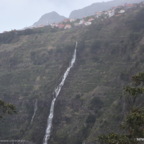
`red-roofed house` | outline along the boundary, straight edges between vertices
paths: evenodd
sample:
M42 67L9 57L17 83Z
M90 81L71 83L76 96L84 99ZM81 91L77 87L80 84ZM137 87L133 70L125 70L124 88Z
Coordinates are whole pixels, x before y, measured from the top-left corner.
M62 29L66 26L64 24L58 24L58 28Z

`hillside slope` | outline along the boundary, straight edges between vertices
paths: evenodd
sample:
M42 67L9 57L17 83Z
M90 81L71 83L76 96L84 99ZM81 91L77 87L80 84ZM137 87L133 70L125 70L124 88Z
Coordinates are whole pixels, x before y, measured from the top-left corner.
M0 98L16 105L18 112L16 115L6 117L0 124L0 139L25 139L38 144L42 143L47 123L47 119L54 89L60 82L63 74L70 62L74 48L76 39L78 41L77 58L76 62L68 77L56 103L54 120L51 138L49 144L80 144L84 142L87 144L97 143L96 139L99 134L109 132L113 130L120 132L118 126L123 118L123 110L122 93L123 87L130 82L130 77L138 72L144 71L144 58L143 54L144 42L144 8L135 8L121 16L117 16L101 21L97 21L92 25L88 27L83 27L75 28L70 30L62 31L48 27L37 29L21 31L13 31L8 33L0 34ZM34 106L37 99L37 106L38 108L32 124L31 121L34 111Z
M126 3L130 4L133 3L138 3L144 1L142 0L111 0L113 1L103 2L95 3L91 5L81 9L72 11L69 17L72 18L81 18L93 15L97 12L104 11L106 11L112 8L113 7L119 6L120 5L124 5Z

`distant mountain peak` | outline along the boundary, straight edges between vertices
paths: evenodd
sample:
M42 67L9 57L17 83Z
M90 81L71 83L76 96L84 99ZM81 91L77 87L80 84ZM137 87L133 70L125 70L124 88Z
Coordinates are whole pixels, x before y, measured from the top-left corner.
M36 23L35 22L33 26L38 27L39 26L48 25L54 23L58 23L64 20L65 18L66 20L66 17L59 15L57 12L53 11L52 12L44 14L45 15L41 16L41 17Z

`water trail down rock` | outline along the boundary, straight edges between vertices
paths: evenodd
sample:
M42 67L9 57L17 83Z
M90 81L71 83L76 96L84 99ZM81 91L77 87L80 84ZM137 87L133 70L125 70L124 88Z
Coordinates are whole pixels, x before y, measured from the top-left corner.
M54 114L54 110L55 102L61 90L61 89L63 86L68 75L76 60L76 52L78 43L77 41L75 45L75 49L73 55L73 57L72 58L69 66L65 72L62 78L62 80L59 85L55 88L54 93L54 97L51 103L50 112L47 122L47 126L44 139L43 144L48 144L48 141L50 137L51 132L52 122Z
M36 114L36 112L38 108L37 103L38 103L37 99L35 100L34 111L33 116L32 116L30 124L32 124Z

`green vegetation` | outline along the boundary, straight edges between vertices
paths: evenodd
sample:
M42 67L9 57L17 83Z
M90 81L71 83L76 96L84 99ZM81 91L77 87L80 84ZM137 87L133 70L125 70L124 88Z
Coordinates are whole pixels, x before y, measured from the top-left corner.
M5 116L3 115L10 114L16 113L16 109L14 105L7 103L3 102L5 101L0 100L0 118L2 118Z
M124 108L125 101L129 102L129 100L125 100L122 93L122 89L129 83L131 76L138 72L142 72L144 68L144 56L143 52L144 44L144 36L143 21L139 21L139 15L143 15L143 8L135 8L122 16L109 18L103 21L98 21L88 27L81 27L63 31L47 27L29 30L8 32L0 35L0 93L1 99L16 106L17 110L17 115L9 116L8 114L0 124L0 139L25 139L33 142L37 144L42 143L46 127L49 110L54 90L61 80L62 76L69 64L74 50L76 40L78 41L77 58L76 62L70 73L62 90L56 102L55 113L53 124L52 133L50 141L51 144L81 144L84 142L87 144L96 143L97 137L102 134L114 133L115 134L109 137L117 137L116 133L120 134L124 131L118 128L126 114ZM30 123L34 110L34 103L37 98L38 102L38 108L33 122L31 125ZM132 115L139 115L140 111L132 111ZM133 93L143 92L137 87ZM129 91L136 86L130 86L126 88ZM136 30L137 25L141 25L140 29ZM127 110L131 110L131 107L127 105ZM138 87L139 78L136 78ZM138 98L136 105L140 103ZM129 21L135 21L135 24L131 22Z
M129 86L125 88L125 92L129 94L125 97L126 103L127 110L126 108L127 113L123 124L122 126L125 131L125 135L113 133L106 135L99 136L99 141L100 139L101 144L137 144L142 142L137 141L137 138L143 138L144 136L144 108L143 103L144 97L143 99L144 87L144 73L139 73L139 74L132 77L134 87L130 86Z

